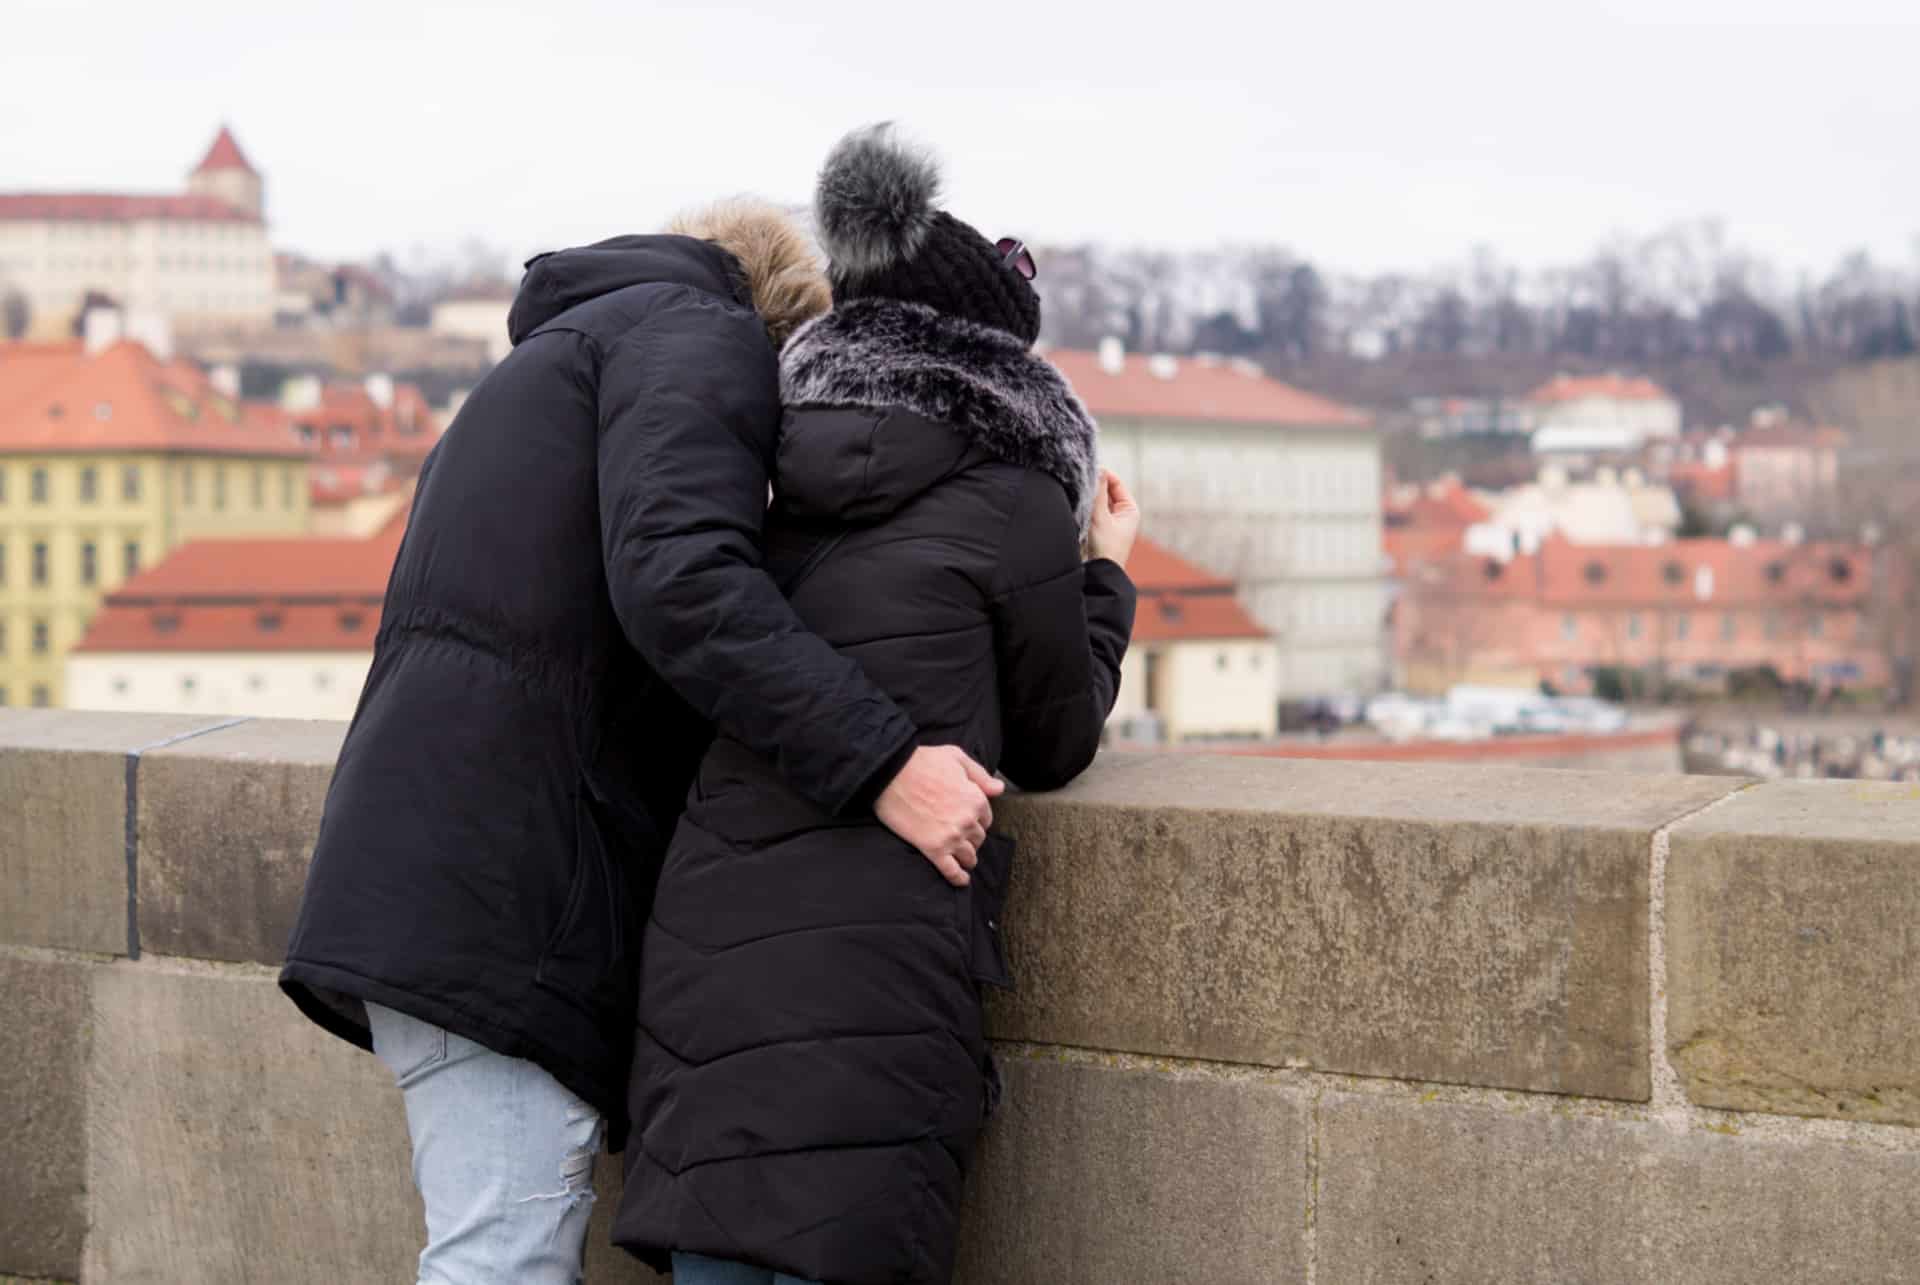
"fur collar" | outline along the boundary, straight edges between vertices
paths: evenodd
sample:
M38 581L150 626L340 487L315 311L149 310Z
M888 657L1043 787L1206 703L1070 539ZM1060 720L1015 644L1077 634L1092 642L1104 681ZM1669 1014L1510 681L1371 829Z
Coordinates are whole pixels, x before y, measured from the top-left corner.
M865 298L849 303L797 331L782 354L782 397L789 407L820 405L903 408L962 430L993 456L1021 467L1037 468L1058 480L1066 490L1082 534L1087 529L1097 482L1096 425L1059 370L1008 334L907 302Z

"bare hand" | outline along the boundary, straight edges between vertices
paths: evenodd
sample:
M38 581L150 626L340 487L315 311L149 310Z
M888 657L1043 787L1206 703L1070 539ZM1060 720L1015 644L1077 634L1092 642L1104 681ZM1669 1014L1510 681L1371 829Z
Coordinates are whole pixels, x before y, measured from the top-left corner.
M1108 559L1125 568L1140 527L1141 513L1137 502L1121 479L1109 470L1102 470L1097 489L1088 542L1090 557Z
M966 887L993 817L989 799L1003 793L1005 786L956 746L917 747L907 763L876 800L875 810L879 820L904 841L917 849L955 887Z

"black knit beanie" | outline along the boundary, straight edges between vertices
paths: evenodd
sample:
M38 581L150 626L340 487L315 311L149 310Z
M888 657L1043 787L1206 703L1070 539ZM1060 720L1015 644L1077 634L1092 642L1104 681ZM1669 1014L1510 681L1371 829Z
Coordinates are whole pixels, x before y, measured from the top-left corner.
M888 298L914 303L1012 334L1028 346L1038 339L1041 302L1033 286L1002 260L995 246L971 226L934 206L939 184L938 166L928 154L895 140L889 124L879 124L849 134L834 147L821 171L815 202L816 225L829 261L829 277L836 306L862 298Z

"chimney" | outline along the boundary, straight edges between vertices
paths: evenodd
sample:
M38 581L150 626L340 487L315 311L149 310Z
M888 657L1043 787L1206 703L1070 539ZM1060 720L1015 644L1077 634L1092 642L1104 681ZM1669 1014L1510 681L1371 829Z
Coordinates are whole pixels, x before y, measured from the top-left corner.
M281 386L280 401L283 410L296 413L316 409L320 404L322 387L319 377L311 374L290 376Z
M365 377L364 386L368 397L383 411L392 409L394 401L394 382L390 374L374 373Z
M1100 341L1097 356L1099 366L1104 373L1117 376L1123 373L1125 353L1124 345L1121 339L1115 336L1109 336Z
M135 312L127 315L124 323L127 337L142 343L156 359L164 363L172 361L174 348L171 323L165 315L152 312Z
M97 306L87 310L83 316L84 353L90 358L114 346L124 338L125 324L124 315L119 308L110 306Z
M213 366L209 373L209 381L216 390L229 398L238 399L240 394L240 379L238 367L230 363L224 363Z

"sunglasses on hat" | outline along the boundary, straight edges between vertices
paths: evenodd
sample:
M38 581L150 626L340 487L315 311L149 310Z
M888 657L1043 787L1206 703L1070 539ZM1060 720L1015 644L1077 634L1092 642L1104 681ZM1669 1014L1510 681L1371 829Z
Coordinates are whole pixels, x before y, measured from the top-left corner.
M1023 241L1016 238L1007 237L999 239L996 243L996 249L1000 255L1002 264L1011 268L1025 280L1031 282L1037 277L1037 266L1033 257Z

